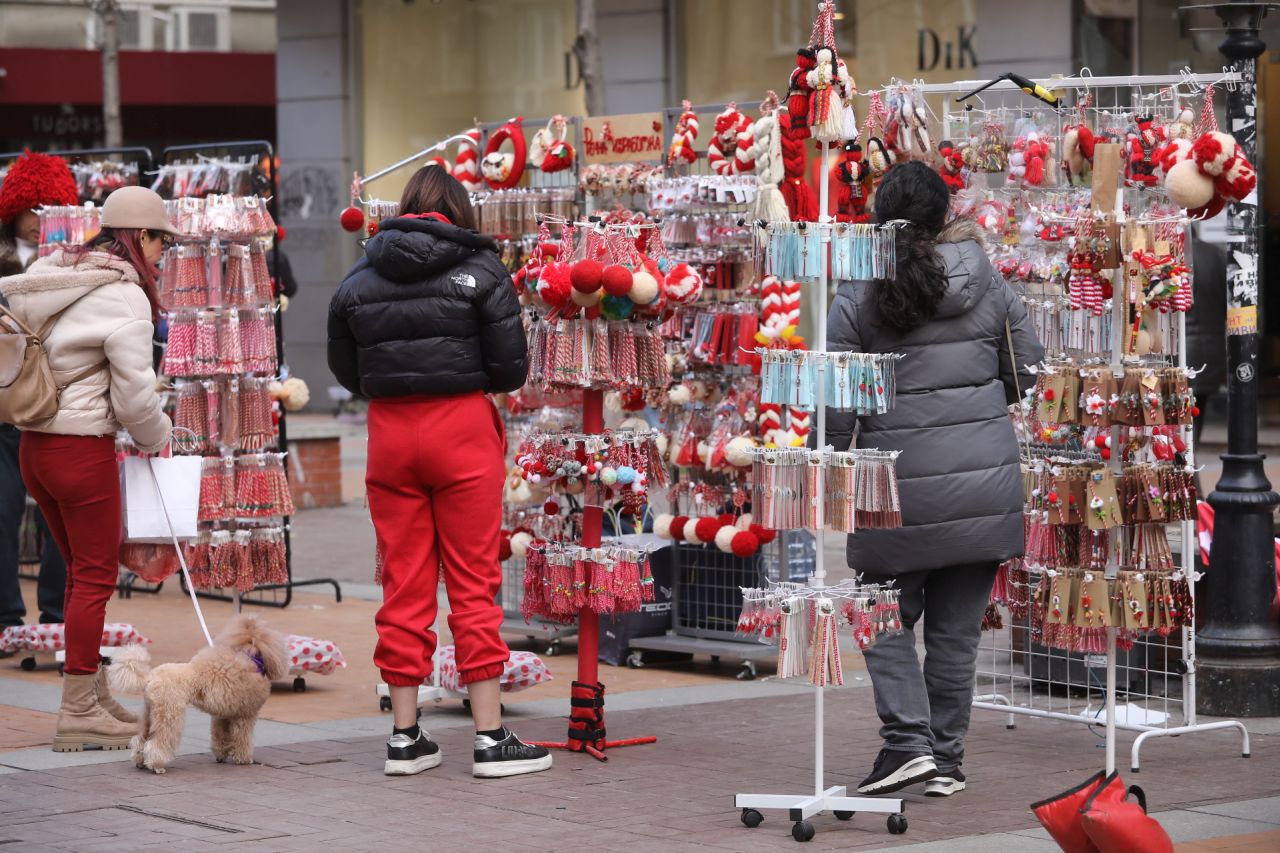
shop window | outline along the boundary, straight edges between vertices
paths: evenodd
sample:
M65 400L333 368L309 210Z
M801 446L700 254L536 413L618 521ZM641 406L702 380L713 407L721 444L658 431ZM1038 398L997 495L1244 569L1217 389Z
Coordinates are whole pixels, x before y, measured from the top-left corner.
M182 51L200 51L225 52L230 50L230 12L226 9L175 8L172 11L177 24L177 39L176 49Z
M152 21L154 14L151 6L132 6L120 9L117 13L117 29L120 48L124 50L154 50ZM87 38L86 49L96 50L100 47L102 35L100 19L96 13L90 12L86 29Z

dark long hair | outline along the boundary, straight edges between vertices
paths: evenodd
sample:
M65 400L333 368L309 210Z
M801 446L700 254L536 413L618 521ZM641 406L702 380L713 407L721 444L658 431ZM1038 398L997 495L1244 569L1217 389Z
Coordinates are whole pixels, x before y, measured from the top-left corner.
M936 249L936 239L945 223L950 201L948 188L939 174L923 162L913 161L892 167L876 191L874 203L875 220L880 223L906 219L907 224L897 228L895 237L896 255L896 278L875 280L874 297L882 322L900 333L907 333L932 319L947 290L947 279L944 265Z
M159 306L157 294L157 271L155 266L147 262L140 241L141 229L132 229L103 227L97 235L83 245L69 249L68 253L77 266L87 254L94 252L106 252L126 261L135 269L138 275L140 288L144 291L150 304L153 324L159 317Z
M454 225L474 231L477 227L475 212L466 189L442 167L435 164L430 164L417 170L408 181L399 204L399 213L406 214L440 213Z

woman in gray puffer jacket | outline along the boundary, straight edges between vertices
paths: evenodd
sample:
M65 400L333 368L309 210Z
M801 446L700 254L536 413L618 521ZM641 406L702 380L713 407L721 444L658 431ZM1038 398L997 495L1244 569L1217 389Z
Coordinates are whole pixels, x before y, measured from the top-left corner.
M902 451L897 463L903 522L901 529L859 531L848 538L848 564L870 581L893 581L901 591L903 634L881 639L864 655L873 681L884 746L869 777L858 787L861 793L888 793L927 779L926 795L947 796L965 788L960 766L972 697L981 621L999 563L1023 553L1022 492L1018 448L1007 409L1033 381L1027 367L1043 359L1043 349L1017 296L987 260L977 225L964 219L946 223L950 194L939 175L921 162L893 167L875 193L876 221L907 220L897 233L896 279L841 284L830 310L828 350L897 353L895 406L887 415L859 418L829 410L827 438L837 450L850 447L856 431L858 447ZM914 627L923 618L926 658L922 669L917 657Z

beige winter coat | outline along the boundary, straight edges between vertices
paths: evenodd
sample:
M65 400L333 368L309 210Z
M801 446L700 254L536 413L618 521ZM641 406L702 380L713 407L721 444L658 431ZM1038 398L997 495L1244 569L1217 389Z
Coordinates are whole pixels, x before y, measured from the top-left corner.
M31 428L37 432L68 435L108 435L127 428L135 444L144 451L157 452L168 442L172 423L162 410L152 360L153 326L149 301L139 285L137 272L128 262L103 251L88 254L76 265L61 251L33 263L26 273L0 279L0 288L13 312L36 333L58 311L66 309L44 341L55 380L59 382L98 363L103 368L66 387L61 393L58 412L50 421Z

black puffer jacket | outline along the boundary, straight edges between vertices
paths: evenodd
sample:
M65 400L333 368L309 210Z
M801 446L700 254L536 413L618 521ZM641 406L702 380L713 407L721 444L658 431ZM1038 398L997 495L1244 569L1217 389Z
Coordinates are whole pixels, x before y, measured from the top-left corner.
M495 242L474 232L434 220L397 218L382 222L378 233L366 243L366 255L348 274L331 302L328 324L328 360L331 371L345 388L370 398L416 395L448 395L476 391L499 393L514 391L524 384L527 372L527 353L517 297L510 277L497 256Z

